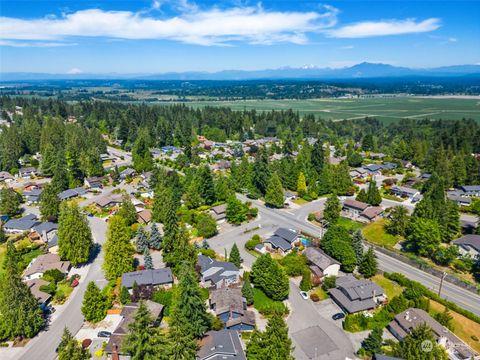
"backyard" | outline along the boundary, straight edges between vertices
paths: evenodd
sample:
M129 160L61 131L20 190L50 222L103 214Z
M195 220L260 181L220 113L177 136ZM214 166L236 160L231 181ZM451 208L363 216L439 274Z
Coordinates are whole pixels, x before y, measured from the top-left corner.
M387 248L392 248L401 240L400 237L396 236L386 233L385 228L384 228L386 220L383 219L369 224L363 228L363 234L366 240L371 243Z

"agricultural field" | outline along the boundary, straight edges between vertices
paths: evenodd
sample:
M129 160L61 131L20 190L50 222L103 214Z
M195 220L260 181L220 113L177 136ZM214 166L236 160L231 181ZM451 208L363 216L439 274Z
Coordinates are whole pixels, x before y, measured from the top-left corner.
M213 106L220 106L229 107L235 110L249 110L253 109L261 111L293 109L301 114L314 114L320 118L330 120L359 119L369 116L386 122L395 121L406 118L421 119L427 118L452 120L470 118L480 121L480 99L408 97L381 98L337 99L286 100L248 100L226 101L194 101L184 102L188 106L196 107ZM167 104L172 102L163 102Z

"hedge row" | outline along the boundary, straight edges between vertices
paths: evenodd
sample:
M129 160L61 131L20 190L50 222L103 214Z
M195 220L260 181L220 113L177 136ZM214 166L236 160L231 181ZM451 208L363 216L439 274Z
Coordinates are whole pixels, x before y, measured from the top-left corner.
M476 322L480 324L480 317L450 301L446 300L442 298L419 282L414 281L407 278L403 275L398 273L384 273L384 276L389 279L396 282L400 285L406 287L414 287L423 291L423 295L464 316L471 320Z

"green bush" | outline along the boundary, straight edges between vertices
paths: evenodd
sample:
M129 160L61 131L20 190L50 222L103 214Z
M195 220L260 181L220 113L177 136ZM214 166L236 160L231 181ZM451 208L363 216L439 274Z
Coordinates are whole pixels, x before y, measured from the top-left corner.
M160 304L164 305L164 314L165 316L169 316L172 302L173 294L173 289L171 290L165 290L161 290L155 291L152 296L152 301L156 302Z
M206 249L200 248L202 249L198 249L198 250L202 255L207 256L213 259L217 258L216 257L216 252L214 250L210 249Z
M66 275L59 270L57 269L50 269L52 270L47 270L43 275L43 279L49 282L52 282L57 283L63 280L66 276Z
M329 276L324 278L322 285L323 290L327 291L328 290L336 287L336 276Z
M54 294L56 290L56 286L54 282L51 282L45 285L40 286L40 291L47 293L51 295L53 295Z
M288 276L294 276L292 277L301 276L308 269L307 265L307 260L305 256L300 255L295 251L293 251L280 260L280 263L284 268Z
M286 305L281 301L275 301L269 298L261 289L257 288L253 288L254 298L254 306L262 315L266 316L271 315L275 313L288 314L288 309Z
M248 250L253 251L257 245L261 244L261 239L258 235L254 235L252 238L245 243L245 248Z

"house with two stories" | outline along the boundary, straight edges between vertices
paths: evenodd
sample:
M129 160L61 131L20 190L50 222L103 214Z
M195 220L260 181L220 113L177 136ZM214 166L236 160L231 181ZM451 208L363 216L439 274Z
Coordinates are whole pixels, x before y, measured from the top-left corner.
M451 242L457 246L460 254L464 256L468 255L475 259L475 258L480 257L480 235L471 234L467 234Z
M323 280L325 277L332 276L338 276L341 264L337 261L328 255L320 249L312 246L313 247L307 247L303 253L307 259L310 268L312 272L319 280Z
M122 274L121 281L123 286L125 286L128 290L132 289L135 283L139 286L142 285L151 286L157 289L162 288L171 288L174 282L173 274L170 268L166 267L161 269L143 270L135 271Z
M466 360L464 359L476 360L480 359L479 353L477 353L461 340L447 328L439 323L434 319L425 311L422 309L414 308L410 308L396 315L392 321L387 326L388 330L400 341L402 341L417 327L424 324L431 328L433 334L437 342L440 346L444 347L447 352L449 359L454 360Z
M370 205L366 203L361 202L354 199L346 199L343 203L342 208L342 212L344 216L350 218L354 220L356 220L359 218L363 211L365 211Z
M46 221L34 226L31 230L29 236L30 240L35 242L37 241L43 243L47 243L52 240L57 233L58 224L51 222Z
M299 234L296 230L285 228L278 228L273 234L263 242L265 249L269 252L275 252L284 255L288 254L295 246L299 246L301 242Z
M240 271L233 263L218 261L204 255L199 255L198 258L197 263L201 277L201 285L210 288L218 288L231 285L236 284L240 281Z
M358 280L352 274L337 278L336 283L336 288L329 289L329 293L333 300L347 313L355 313L357 312L371 310L386 302L387 298L385 291L377 284L369 280Z
M216 221L220 222L226 219L226 209L227 205L225 204L221 204L211 208L209 212L210 214Z
M239 330L237 331L253 330L255 326L255 312L247 310L247 304L246 299L242 296L242 291L240 287L222 287L210 291L209 302L209 308L224 324L225 329Z
M218 331L208 331L200 341L200 348L197 353L196 360L247 360L240 338L240 333L235 330L222 329Z
M26 179L40 175L39 174L39 172L37 168L33 167L23 167L19 169L18 176L21 178Z

